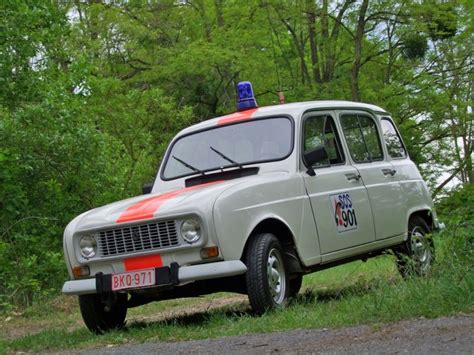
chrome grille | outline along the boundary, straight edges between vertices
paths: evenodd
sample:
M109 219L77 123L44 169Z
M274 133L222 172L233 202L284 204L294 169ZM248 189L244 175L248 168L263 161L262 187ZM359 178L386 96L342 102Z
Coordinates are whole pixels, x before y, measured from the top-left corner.
M99 252L102 257L105 257L150 250L165 248L178 245L180 244L178 238L175 221L165 221L163 222L156 222L140 225L106 230L98 232L98 238Z

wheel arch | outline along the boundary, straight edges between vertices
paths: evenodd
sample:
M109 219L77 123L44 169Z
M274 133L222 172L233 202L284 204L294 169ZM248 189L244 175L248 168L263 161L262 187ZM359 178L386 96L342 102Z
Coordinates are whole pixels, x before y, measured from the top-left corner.
M423 218L430 228L432 231L434 228L434 222L432 210L427 208L428 209L424 209L413 211L409 214L408 223L413 217L418 216L422 218Z
M262 220L253 228L246 241L242 254L241 259L245 258L248 248L252 240L258 235L265 233L272 233L279 241L285 254L289 269L290 272L300 272L302 268L301 260L296 247L296 240L294 234L288 225L282 220L273 216L274 217L268 217Z

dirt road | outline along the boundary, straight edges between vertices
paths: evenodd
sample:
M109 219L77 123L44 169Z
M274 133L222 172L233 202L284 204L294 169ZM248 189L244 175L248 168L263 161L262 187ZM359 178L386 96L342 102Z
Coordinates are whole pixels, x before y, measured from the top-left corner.
M141 354L145 353L182 354L206 353L213 354L270 353L306 353L310 352L325 353L401 353L428 354L439 353L448 354L459 353L474 354L474 315L464 315L453 317L447 317L435 319L418 319L377 326L359 326L330 330L326 329L300 330L220 338L220 339L203 340L169 343L150 343L109 348L103 348L90 351L87 354Z

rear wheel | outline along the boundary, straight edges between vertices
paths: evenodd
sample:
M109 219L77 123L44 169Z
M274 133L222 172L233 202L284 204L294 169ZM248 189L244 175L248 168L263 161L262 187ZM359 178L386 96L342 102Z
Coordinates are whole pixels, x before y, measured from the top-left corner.
M290 291L288 275L285 265L281 246L277 238L271 234L259 234L252 239L247 249L245 259L248 269L246 275L246 281L248 297L252 308L257 314L261 314L268 310L283 307L287 304Z
M423 218L419 216L415 216L410 219L408 229L408 237L407 241L403 243L401 247L396 250L398 270L404 278L412 276L423 276L427 274L431 268L432 263L434 259L434 246L433 241L430 235L431 229Z
M116 294L110 295L108 302L103 302L102 296L98 294L79 295L79 303L81 314L85 324L89 330L97 334L102 334L113 329L123 328L127 312L127 295L125 294L118 293Z

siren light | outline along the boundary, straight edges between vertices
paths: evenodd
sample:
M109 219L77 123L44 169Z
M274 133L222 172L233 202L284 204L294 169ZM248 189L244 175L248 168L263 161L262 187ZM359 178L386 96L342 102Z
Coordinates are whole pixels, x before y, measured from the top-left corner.
M256 108L258 107L253 91L251 83L248 81L244 81L237 84L237 111L243 111L249 109Z

